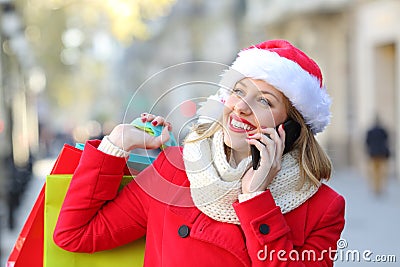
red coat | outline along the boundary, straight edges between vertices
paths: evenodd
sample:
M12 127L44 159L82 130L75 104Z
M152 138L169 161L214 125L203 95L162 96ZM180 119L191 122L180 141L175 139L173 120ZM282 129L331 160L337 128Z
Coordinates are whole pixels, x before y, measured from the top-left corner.
M316 194L299 207L283 216L268 190L250 200L240 203L235 203L234 208L242 225L237 225L215 221L199 211L191 202L188 179L184 170L181 149L176 147L166 149L151 166L140 173L137 178L117 194L126 160L101 153L96 148L98 141L88 141L64 202L54 234L54 241L61 247L70 251L91 252L109 249L132 241L146 234L145 266L180 266L224 266L228 267L243 266L333 266L333 254L329 252L336 249L336 245L344 226L344 211L345 203L343 197L325 185L321 186Z

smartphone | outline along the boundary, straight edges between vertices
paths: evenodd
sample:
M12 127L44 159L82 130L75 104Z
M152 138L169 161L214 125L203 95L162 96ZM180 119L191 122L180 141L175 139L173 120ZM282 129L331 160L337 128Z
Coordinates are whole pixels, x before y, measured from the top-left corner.
M288 119L287 121L283 123L283 127L286 135L285 140L285 146L283 154L287 153L287 152L291 151L293 145L300 135L301 129L301 128L300 124L295 121L291 119ZM253 167L254 170L258 169L259 165L260 157L260 151L253 145L251 145L251 152ZM276 130L277 132L280 125L276 126Z

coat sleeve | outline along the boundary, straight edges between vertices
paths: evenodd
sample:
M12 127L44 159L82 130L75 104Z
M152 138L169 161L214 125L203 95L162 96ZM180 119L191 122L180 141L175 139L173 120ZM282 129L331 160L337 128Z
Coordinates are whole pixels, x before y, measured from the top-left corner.
M123 175L126 159L112 156L97 150L95 142L89 141L85 146L80 162L73 176L58 218L53 237L56 244L65 250L79 252L94 252L113 248L128 243L145 235L149 202L149 197L133 180L118 193L118 189ZM147 169L138 174L146 177Z
M317 219L310 232L305 238L304 244L300 247L295 247L290 237L290 229L279 207L276 205L270 192L267 190L262 194L242 203L234 203L234 207L239 219L246 238L247 249L252 262L252 266L319 266L333 266L333 261L335 254L336 244L344 227L344 211L345 203L343 197L337 194L324 209L323 215Z

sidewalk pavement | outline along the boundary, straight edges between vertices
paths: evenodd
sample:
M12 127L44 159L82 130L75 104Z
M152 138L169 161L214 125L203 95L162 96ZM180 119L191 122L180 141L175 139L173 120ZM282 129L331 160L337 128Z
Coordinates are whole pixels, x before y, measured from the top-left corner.
M346 201L346 222L342 237L338 244L343 249L338 249L337 259L335 265L336 267L347 266L362 266L367 265L374 266L399 266L400 258L400 233L399 229L400 215L400 181L394 177L390 177L387 182L387 186L383 194L379 196L374 195L366 177L351 169L336 171L328 184L345 197ZM389 258L393 258L390 264ZM358 261L356 256L360 256ZM386 260L386 264L382 262Z
M370 265L375 267L382 266L399 266L400 258L400 248L399 244L400 236L399 226L400 218L400 181L392 177L388 180L388 185L385 192L382 196L378 197L374 195L368 185L366 178L354 170L350 169L344 170L337 170L328 184L345 197L346 201L346 224L340 242L335 267L361 266ZM28 188L24 195L20 206L16 213L16 225L15 230L10 231L3 225L1 231L1 241L2 257L0 266L4 266L22 227L28 215L45 180L45 176L50 172L54 159L48 159L36 162L34 166L34 176L30 183ZM379 263L375 260L379 258L388 260L394 254L396 262Z

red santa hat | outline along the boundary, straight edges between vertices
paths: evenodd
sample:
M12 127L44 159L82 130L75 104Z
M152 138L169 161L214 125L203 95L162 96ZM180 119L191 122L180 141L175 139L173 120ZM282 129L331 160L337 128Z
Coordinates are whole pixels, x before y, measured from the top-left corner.
M331 115L330 110L331 100L323 83L321 71L317 64L303 52L287 41L283 40L269 40L240 51L236 59L226 72L222 75L221 84L221 88L217 94L213 99L217 99L223 102L229 94L231 90L238 81L246 77L256 79L263 80L282 92L291 102L294 107L300 112L314 134L322 132L329 123Z

